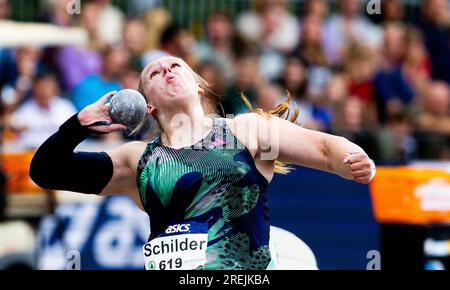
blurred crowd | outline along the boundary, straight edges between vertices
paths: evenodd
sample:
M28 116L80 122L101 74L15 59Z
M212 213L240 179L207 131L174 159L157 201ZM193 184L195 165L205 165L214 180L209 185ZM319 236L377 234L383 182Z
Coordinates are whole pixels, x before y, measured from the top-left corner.
M381 14L368 18L363 0L337 0L337 7L331 7L328 0L303 0L300 15L292 14L288 0L254 0L249 11L242 11L234 18L225 11L213 11L207 15L200 34L174 23L169 12L154 1L129 1L133 12L131 17L107 0L83 0L80 15L69 15L66 10L69 0L43 0L45 8L36 20L64 27L82 27L87 33L89 40L85 46L35 47L0 48L0 79L3 138L20 142L26 148L35 149L68 118L109 91L127 88L137 89L141 70L156 57L169 54L183 58L212 86L208 93L209 107L222 115L243 113L249 110L239 97L242 91L254 107L270 110L286 98L288 91L292 96L293 106L297 105L300 111L299 124L305 127L343 136L361 145L378 164L404 164L414 159L450 160L450 8L447 0L421 0L420 13L411 19L405 18L405 3L400 0L381 0ZM7 20L12 16L9 0L0 0L0 19ZM100 137L105 141L115 141L141 137L125 133Z

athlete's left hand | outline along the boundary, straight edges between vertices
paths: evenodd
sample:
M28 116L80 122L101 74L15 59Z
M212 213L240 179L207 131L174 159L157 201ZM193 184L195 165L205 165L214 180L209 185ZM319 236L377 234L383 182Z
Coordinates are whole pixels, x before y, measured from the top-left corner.
M362 152L355 153L348 153L345 157L343 161L344 164L349 164L352 176L354 181L364 184L368 184L372 180L375 175L376 169L374 162L370 159L366 153Z

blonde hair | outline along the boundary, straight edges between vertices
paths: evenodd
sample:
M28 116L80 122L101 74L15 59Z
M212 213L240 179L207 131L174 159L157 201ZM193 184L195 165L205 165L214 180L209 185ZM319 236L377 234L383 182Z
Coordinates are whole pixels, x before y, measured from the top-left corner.
M289 117L291 109L291 94L287 91L287 97L284 102L278 105L273 109L266 112L260 108L254 109L252 105L241 91L241 98L247 107L251 111L249 112L255 113L262 116L266 118L270 118L273 116L275 116L286 119L295 124L299 114L299 109L297 105L295 106L293 115L290 119ZM274 172L280 174L287 174L292 171L292 167L290 167L285 163L275 159L275 167Z

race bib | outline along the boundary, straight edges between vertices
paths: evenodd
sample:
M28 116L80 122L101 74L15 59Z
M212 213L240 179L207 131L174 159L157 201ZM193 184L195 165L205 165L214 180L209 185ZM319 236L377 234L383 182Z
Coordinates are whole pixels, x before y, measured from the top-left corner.
M208 238L208 225L203 223L189 222L188 223L176 224L170 226L161 234L144 245L143 250L145 265L146 270L189 270L196 269L203 266L206 262L206 253Z

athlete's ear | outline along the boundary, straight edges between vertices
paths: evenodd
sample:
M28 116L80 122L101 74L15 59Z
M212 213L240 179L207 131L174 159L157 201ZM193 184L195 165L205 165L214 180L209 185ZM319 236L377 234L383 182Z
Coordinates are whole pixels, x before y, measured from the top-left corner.
M205 91L202 85L200 84L198 84L198 93L200 96L204 96L205 95Z
M156 108L153 106L149 104L147 106L147 114L153 116L155 118L156 118L158 113Z

